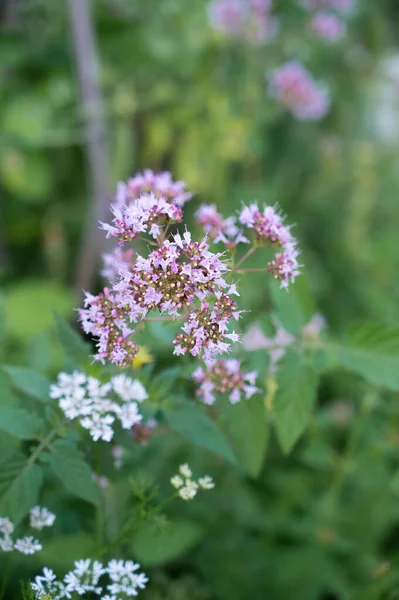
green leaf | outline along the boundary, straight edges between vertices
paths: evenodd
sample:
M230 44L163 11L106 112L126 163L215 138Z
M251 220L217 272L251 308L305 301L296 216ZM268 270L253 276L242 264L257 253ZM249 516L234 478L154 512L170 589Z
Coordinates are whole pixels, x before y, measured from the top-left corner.
M153 402L165 399L169 392L176 386L176 382L178 378L181 373L181 367L174 367L169 369L165 369L163 372L152 377L148 386L148 394L151 401Z
M41 401L46 402L49 400L49 393L50 381L45 377L39 373L31 369L23 367L3 365L2 369L10 378L14 387L18 390Z
M100 501L100 496L98 488L92 478L92 472L89 466L85 461L81 453L75 444L65 440L58 440L52 446L52 452L49 459L50 464L54 472L66 489L71 493L97 506Z
M17 408L0 407L0 430L4 431L20 439L29 440L39 439L43 431L45 423L39 416L26 410Z
M227 402L223 408L223 412L228 433L231 437L233 441L233 446L240 461L246 472L253 477L257 477L262 467L264 461L267 445L269 429L263 399L260 395L256 395L249 400L244 400L234 405Z
M175 409L162 410L168 423L172 429L185 436L196 444L222 456L236 465L237 460L231 448L217 426L205 413L202 407L195 404L187 404L178 405Z
M21 454L17 454L1 464L0 475L0 515L9 517L13 521L17 522L23 518L30 510L34 506L38 503L39 493L42 483L43 476L41 467L31 463Z
M15 408L15 407L19 406L20 398L16 396L14 392L11 388L9 377L4 373L0 370L0 406L6 406Z
M134 537L132 546L135 555L140 562L147 566L157 566L165 564L181 556L199 542L203 535L203 529L197 524L188 520L180 520L164 523L161 527L153 523L142 523Z
M62 348L66 359L66 369L71 370L77 366L86 363L90 354L92 354L92 349L90 343L88 343L72 328L68 322L56 313L54 313L55 321L59 339Z
M342 346L333 347L335 359L335 364L343 367L360 375L372 384L389 388L393 390L399 390L399 326L389 326L382 324L367 324L351 328L348 332L346 340Z
M25 342L27 338L48 328L53 322L53 311L56 310L59 314L68 315L74 308L76 301L71 291L52 280L31 279L22 281L6 289L4 307L6 331L12 336Z
M293 350L288 350L280 362L277 377L277 390L273 399L273 411L279 442L284 452L288 453L305 430L310 420L317 390L318 377L313 368L303 362L303 357Z
M393 492L394 492L396 496L399 496L399 471L397 471L393 478L391 482L391 488Z
M71 568L77 557L86 557L93 556L98 548L98 546L94 538L87 534L81 534L77 535L67 535L54 538L47 540L40 554L40 562L47 565L50 568L62 570L67 570Z
M305 276L302 276L296 280L294 285L291 284L289 290L281 289L279 283L274 280L270 280L270 291L274 307L274 314L285 329L294 335L299 335L303 327L311 318L315 311L314 303L307 285Z

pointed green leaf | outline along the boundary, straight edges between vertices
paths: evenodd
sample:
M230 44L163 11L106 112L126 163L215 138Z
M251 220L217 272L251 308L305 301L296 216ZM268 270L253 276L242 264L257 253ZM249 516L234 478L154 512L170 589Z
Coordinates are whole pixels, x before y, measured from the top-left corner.
M313 368L303 362L303 357L293 350L288 350L280 362L277 377L277 390L273 399L273 411L279 442L284 452L288 453L305 430L310 420L316 396L318 377Z
M133 540L133 548L134 554L140 562L147 566L156 566L165 564L177 558L189 550L200 540L203 535L203 529L197 524L188 520L179 520L171 522L165 522L161 528L153 523L143 523L139 528Z
M256 395L249 400L245 400L233 405L228 402L223 406L223 413L227 431L232 439L233 445L240 462L247 473L253 477L257 477L262 467L264 460L267 446L268 436L268 426L267 417L263 400L262 395Z
M18 390L38 400L45 402L49 401L49 391L50 381L45 377L39 373L31 369L23 367L3 365L2 369L9 377L14 387Z
M54 315L55 321L60 343L62 347L66 360L66 369L71 370L77 366L86 363L92 351L91 345L84 340L75 329L72 328L69 323L57 314L55 312Z
M278 320L285 329L294 335L299 335L303 327L311 318L315 311L314 304L305 277L301 276L290 286L289 290L281 289L278 281L270 280L270 291L274 308L274 313Z
M367 324L355 327L349 330L346 340L342 346L334 346L332 350L335 358L335 365L339 365L360 375L374 385L386 387L395 390L399 390L399 326L388 326L384 324Z
M64 440L57 440L52 446L52 452L49 459L50 464L54 472L66 489L69 492L97 506L100 501L100 496L98 488L92 478L92 472L89 466L84 459L80 451L74 443Z
M164 410L163 413L168 423L172 429L185 436L196 444L220 455L233 463L237 462L236 458L230 446L216 424L205 413L203 408L195 404L185 403L171 409Z
M34 506L38 503L39 493L42 483L42 471L41 467L35 464L31 464L22 454L17 454L1 464L0 475L0 515L9 517L13 521L17 522L23 518L29 511Z
M20 439L29 440L39 439L44 429L44 420L35 414L23 409L3 407L0 407L0 430L4 431Z

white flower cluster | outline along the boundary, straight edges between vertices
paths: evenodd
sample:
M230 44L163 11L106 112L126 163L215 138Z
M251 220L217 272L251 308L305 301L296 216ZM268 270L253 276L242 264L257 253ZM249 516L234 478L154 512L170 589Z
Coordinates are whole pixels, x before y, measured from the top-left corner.
M137 573L140 565L132 561L112 560L105 566L100 562L89 559L75 561L74 569L66 574L63 580L59 581L51 569L44 568L43 575L36 577L32 587L38 600L44 599L48 595L55 600L69 599L75 593L81 596L87 594L101 595L105 589L106 595L102 595L102 600L124 600L129 597L138 595L138 590L145 588L148 578L144 573ZM105 587L101 580L103 576L108 576L108 583Z
M31 536L27 536L14 540L12 536L16 526L7 518L0 518L0 549L4 552L10 552L15 550L24 554L31 555L43 549L40 541ZM30 510L29 521L30 527L38 531L42 530L45 527L51 527L56 519L55 515L43 507L36 506Z
M116 419L120 421L122 428L129 429L142 420L142 416L139 411L137 403L144 400L149 396L140 381L132 379L123 374L112 377L108 383L103 384L97 379L75 370L72 374L59 373L57 383L50 387L50 398L58 399L60 407L68 419L78 419L82 427L88 430L94 442L100 439L108 442L112 439L114 434L113 425Z
M199 489L206 490L213 489L215 485L211 477L207 476L200 478L196 481L192 479L192 472L187 463L179 466L179 473L172 477L170 481L173 487L177 489L180 497L184 500L188 501L193 499L196 495Z

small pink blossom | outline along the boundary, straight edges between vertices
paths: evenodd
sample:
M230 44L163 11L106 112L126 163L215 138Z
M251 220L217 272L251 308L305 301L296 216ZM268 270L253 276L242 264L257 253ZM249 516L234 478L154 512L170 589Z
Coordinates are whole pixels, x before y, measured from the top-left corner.
M210 205L202 204L195 215L196 221L215 243L222 242L228 248L236 247L240 243L249 243L249 240L243 235L242 231L236 226L236 217L229 217L225 220L217 210L215 205Z
M151 170L147 169L142 173L138 173L126 183L120 183L118 187L117 195L115 199L116 206L124 205L128 205L138 198L143 195L150 194L164 198L174 205L182 207L185 203L192 198L192 194L186 191L186 184L182 181L173 182L170 172L155 173Z
M285 354L287 348L293 344L297 340L294 336L283 328L279 322L275 321L276 332L274 337L266 337L263 332L258 321L252 324L242 338L243 350L252 351L263 349L267 350L270 359L269 372L275 372L279 361ZM307 324L303 326L301 334L303 339L318 340L321 332L326 327L326 322L323 316L318 313L316 313Z
M240 361L233 359L223 359L217 361L211 360L205 361L205 367L196 369L192 376L195 382L200 384L196 392L196 396L201 398L204 403L210 405L214 403L215 399L215 393L225 394L229 394L229 399L232 404L239 402L244 394L245 398L249 399L256 393L260 391L255 385L257 375L256 371L248 372L241 371Z
M265 242L271 246L277 248L281 248L281 252L276 253L275 258L268 263L267 268L274 278L281 282L281 287L286 288L300 273L298 260L299 252L297 248L297 240L292 236L290 226L284 225L283 220L276 207L266 206L261 212L257 204L253 204L249 206L244 205L239 216L239 221L250 229L254 230L256 237L258 243Z
M291 111L294 116L300 120L319 120L325 116L329 110L330 104L329 97L326 89L316 82L307 70L299 62L293 61L287 63L273 72L269 78L269 90L271 95L284 106Z
M319 37L329 42L336 42L344 36L345 30L345 24L334 14L326 12L317 12L312 18L309 26L311 31Z
M136 238L139 233L147 233L156 238L160 231L160 225L179 222L182 220L182 209L178 206L172 204L162 197L156 197L153 193L141 195L128 204L112 205L111 210L114 216L112 224L105 223L101 223L101 228L107 232L107 237L117 237L120 245L123 246L125 242L128 242Z
M209 16L211 25L214 29L232 37L244 39L253 44L258 44L270 41L275 36L278 29L277 20L270 13L272 3L268 0L213 0L209 7Z
M234 37L241 37L247 18L247 7L244 0L214 0L209 7L209 16L212 27L217 30L223 33L226 33Z
M134 251L129 248L125 250L121 247L117 246L119 247L114 248L112 252L108 253L104 253L102 256L103 262L103 268L100 274L109 281L111 282L117 279L118 273L123 264L128 266L133 264L133 257Z

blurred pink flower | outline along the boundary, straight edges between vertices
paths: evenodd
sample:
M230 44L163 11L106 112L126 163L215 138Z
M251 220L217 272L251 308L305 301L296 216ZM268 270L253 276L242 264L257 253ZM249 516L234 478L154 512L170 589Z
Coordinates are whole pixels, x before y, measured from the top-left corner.
M269 88L270 94L274 97L296 117L301 120L319 120L325 116L329 110L330 104L328 93L320 84L315 81L311 75L299 62L291 61L274 71L269 78Z
M317 12L312 18L310 24L310 28L312 32L321 38L329 42L333 42L337 41L343 37L345 32L345 24L334 14L326 12Z
M214 0L209 7L209 14L211 25L214 29L233 36L241 36L243 29L244 29L247 17L247 7L245 1L241 0Z

